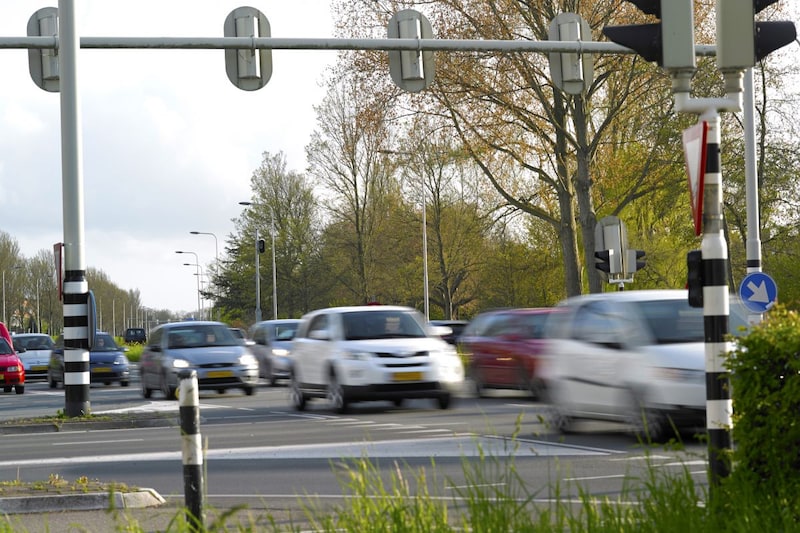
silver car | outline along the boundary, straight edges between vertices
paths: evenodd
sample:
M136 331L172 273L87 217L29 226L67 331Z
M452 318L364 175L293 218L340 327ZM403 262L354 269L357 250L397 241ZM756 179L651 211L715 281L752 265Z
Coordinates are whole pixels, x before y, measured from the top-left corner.
M271 386L275 386L279 379L290 379L290 364L289 355L292 340L301 321L297 319L280 319L278 320L269 320L258 322L250 328L250 337L254 344L250 347L258 360L260 377L268 381Z
M153 391L158 390L168 399L175 399L179 384L178 373L187 369L196 371L199 389L204 390L216 390L223 394L228 388L242 388L247 395L254 394L258 381L258 362L247 346L234 336L226 324L210 321L187 321L164 324L152 331L140 359L141 386L144 398L150 398Z
M54 345L52 338L48 334L34 333L28 333L26 334L16 334L12 336L14 346L25 369L26 381L41 380L47 380L49 362Z

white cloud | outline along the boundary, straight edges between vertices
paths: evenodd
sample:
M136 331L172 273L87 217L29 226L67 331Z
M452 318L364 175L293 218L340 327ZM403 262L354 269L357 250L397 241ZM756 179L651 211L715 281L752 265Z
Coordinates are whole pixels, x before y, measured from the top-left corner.
M238 201L250 199L250 178L265 152L285 151L291 169L305 170L304 148L314 127L313 108L325 96L320 84L325 66L335 61L335 51L273 50L273 75L266 88L251 92L238 90L226 79L223 50L80 50L78 72L85 207L86 265L103 270L121 289L140 289L145 306L187 311L196 307L195 276L175 250L195 250L203 266L213 260L215 251L212 237L189 235L191 230L215 233L222 254L225 237L234 230L231 219L242 213ZM17 239L24 254L29 257L63 239L62 215L59 95L38 89L29 77L26 49L0 49L0 185L0 228ZM78 33L82 36L182 36L221 37L225 16L243 3L239 0L75 0ZM333 25L326 0L263 0L256 5L269 19L273 37L333 37ZM0 3L0 37L25 36L28 17L45 5L39 0L20 0Z

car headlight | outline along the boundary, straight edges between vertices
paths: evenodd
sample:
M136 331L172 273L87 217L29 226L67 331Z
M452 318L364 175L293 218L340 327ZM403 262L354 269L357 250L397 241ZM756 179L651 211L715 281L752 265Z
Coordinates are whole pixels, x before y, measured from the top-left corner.
M290 352L286 349L280 348L273 348L271 353L275 356L280 357L286 357L289 353Z
M17 365L14 365L7 367L7 371L10 372L17 372L21 371L21 367Z
M253 355L248 353L240 356L238 360L240 365L247 366L257 366L258 363L256 359Z
M128 365L129 363L127 357L123 355L118 355L115 359L113 363L115 365Z
M345 352L344 354L345 358L355 360L360 360L364 361L369 360L372 356L371 352L355 351Z
M190 366L189 362L187 360L181 359L173 359L172 364L173 368L189 368Z

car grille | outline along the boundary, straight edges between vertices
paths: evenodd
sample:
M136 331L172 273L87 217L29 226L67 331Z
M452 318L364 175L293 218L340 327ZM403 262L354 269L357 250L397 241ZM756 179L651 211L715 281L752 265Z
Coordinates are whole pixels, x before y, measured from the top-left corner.
M376 356L380 358L399 358L404 359L414 357L428 357L430 352L424 351L418 352L405 352L401 353L383 352L377 352Z
M237 364L230 362L227 363L210 363L197 365L198 368L208 369L221 368L227 368L235 366Z

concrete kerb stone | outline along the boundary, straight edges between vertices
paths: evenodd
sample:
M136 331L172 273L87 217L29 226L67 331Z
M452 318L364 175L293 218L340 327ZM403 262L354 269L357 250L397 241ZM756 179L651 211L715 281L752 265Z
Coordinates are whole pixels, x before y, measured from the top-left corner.
M9 515L18 514L55 512L67 509L71 511L103 510L113 508L124 509L154 507L163 504L166 500L153 489L145 488L132 492L97 492L93 493L13 497L0 497L0 513Z

